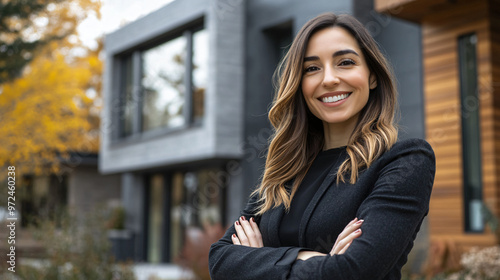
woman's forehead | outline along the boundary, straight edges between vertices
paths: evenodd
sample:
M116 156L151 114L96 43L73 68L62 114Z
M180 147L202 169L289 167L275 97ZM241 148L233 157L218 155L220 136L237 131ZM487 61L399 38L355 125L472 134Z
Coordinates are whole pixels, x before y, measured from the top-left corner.
M306 49L306 54L314 52L325 51L336 51L346 49L352 49L358 52L361 50L357 41L348 31L341 27L329 27L318 31L311 36L307 44Z

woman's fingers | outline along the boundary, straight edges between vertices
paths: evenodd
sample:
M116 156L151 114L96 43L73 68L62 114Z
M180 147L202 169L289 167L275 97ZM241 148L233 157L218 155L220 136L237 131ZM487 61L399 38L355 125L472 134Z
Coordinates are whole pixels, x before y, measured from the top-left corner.
M251 229L252 228L255 235L257 246L258 247L263 247L263 242L261 234L257 224L254 219L253 216L250 220L249 224L251 225Z
M263 247L263 243L261 234L257 224L252 218L250 222L242 215L239 220L235 222L235 228L237 235L236 237L240 243L239 245L254 247L258 248L259 247ZM233 244L236 244L233 236Z
M353 220L344 228L344 229L338 237L330 253L332 255L339 254L343 254L347 249L355 238L359 237L361 234L361 230L360 228L363 222L363 220L357 220L357 218Z
M234 234L231 236L233 244L237 245L241 245L241 241L240 243L238 236L237 238L236 234Z
M340 255L341 254L345 253L345 252L349 247L352 243L352 241L348 243L344 248L340 250L338 254Z
M255 225L253 227L250 222L243 216L241 216L239 220L239 224L240 224L244 231L250 247L261 247L262 242L262 238L259 230L256 224L253 222L251 222Z
M354 239L360 236L362 232L361 229L359 229L351 233L347 236L338 242L334 247L330 253L330 255L343 254L348 248L351 244Z
M356 230L359 229L363 222L363 220L359 220L356 218L350 222L339 235L335 243L334 248L338 243L338 242L342 240L350 234Z
M250 244L247 236L244 230L239 221L236 221L235 223L235 227L236 233L241 245L248 246L250 246Z

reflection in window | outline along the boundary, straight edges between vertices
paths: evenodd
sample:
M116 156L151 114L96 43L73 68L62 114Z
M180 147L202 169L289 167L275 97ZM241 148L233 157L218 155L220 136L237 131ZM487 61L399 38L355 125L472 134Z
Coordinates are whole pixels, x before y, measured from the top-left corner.
M164 187L164 183L163 176L159 175L156 175L151 177L149 188L149 200L148 223L148 262L155 263L159 263L162 259L162 251L161 253L162 243L163 207L164 203L163 198Z
M143 95L143 119L142 130L145 131L161 127L178 127L184 125L185 121L183 114L183 110L185 90L184 77L185 77L186 37L179 37L163 44L148 50L143 53L143 75L142 79Z
M205 93L207 85L208 77L208 33L205 29L198 31L193 34L193 58L192 83L193 97L192 108L193 120L196 122L200 122L202 120L204 113L204 105Z
M128 55L122 59L122 69L123 73L122 78L123 76L121 88L123 98L122 103L120 115L121 125L121 136L124 137L131 135L133 133L132 122L132 118L135 105L133 95L133 76L132 55Z
M219 169L205 169L194 172L188 172L184 173L180 172L175 173L172 179L172 203L170 229L171 236L170 245L170 256L174 259L178 257L186 243L186 237L198 233L207 225L211 225L222 222L223 191L226 183L222 175L223 171Z
M183 210L184 193L183 188L183 173L175 173L172 179L171 201L172 205L171 214L171 219L170 234L171 238L170 245L170 256L177 257L182 249L182 244L184 244L184 240L183 236L184 228L182 220Z

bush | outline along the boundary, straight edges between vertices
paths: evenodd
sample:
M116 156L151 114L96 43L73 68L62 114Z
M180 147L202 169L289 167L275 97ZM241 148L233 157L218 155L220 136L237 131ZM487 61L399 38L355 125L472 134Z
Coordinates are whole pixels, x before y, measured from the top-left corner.
M135 279L133 272L128 264L119 264L115 262L110 252L110 245L107 236L105 221L107 221L103 211L95 211L79 221L74 217L66 214L60 221L58 225L50 221L38 222L39 228L34 229L35 238L39 239L45 245L47 252L47 261L38 266L20 265L17 275L21 279L29 280L50 279L73 280L130 280Z
M473 248L470 252L463 254L461 260L461 265L463 266L463 270L457 273L450 275L446 280L479 280L477 279L486 280L496 280L500 279L500 246L494 246L481 249L477 248Z

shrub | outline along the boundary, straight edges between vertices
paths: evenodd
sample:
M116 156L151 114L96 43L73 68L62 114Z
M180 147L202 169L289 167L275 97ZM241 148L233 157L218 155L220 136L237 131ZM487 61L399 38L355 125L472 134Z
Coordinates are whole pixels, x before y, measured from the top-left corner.
M45 245L47 252L47 259L42 265L38 266L20 265L17 275L20 279L30 280L47 279L76 280L130 280L135 279L133 272L128 264L119 264L115 262L110 252L110 245L107 236L105 221L107 221L103 211L94 211L79 221L74 217L69 215L64 215L57 226L54 222L48 221L38 222L39 228L34 229L35 238L39 239Z
M446 280L457 280L461 279L466 280L496 280L500 279L500 246L494 246L480 249L478 248L473 248L470 252L463 254L461 260L461 265L463 266L463 270L457 273L450 275Z

